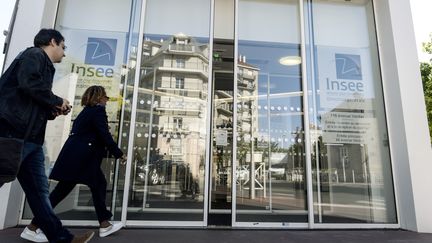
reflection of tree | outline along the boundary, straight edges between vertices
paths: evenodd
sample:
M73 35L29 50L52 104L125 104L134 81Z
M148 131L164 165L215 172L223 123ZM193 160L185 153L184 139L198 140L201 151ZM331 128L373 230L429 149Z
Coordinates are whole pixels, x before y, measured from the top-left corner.
M281 152L283 151L283 147L282 149L277 142L270 142L267 148L258 148L257 151L262 151L265 158L268 158L269 156L269 151L274 152Z
M247 142L239 141L237 144L237 159L239 160L239 164L242 165L246 163L246 158L247 154L251 152L251 143Z
M421 62L420 65L421 76L422 78L424 95L425 99L426 109L428 121L431 140L432 142L432 58L427 62ZM423 51L429 54L432 54L432 32L430 35L430 39L427 43L423 43Z
M312 156L312 165L313 169L316 169L316 162L318 158L319 168L322 169L327 169L328 167L327 163L325 163L324 159L325 157L321 155L327 154L327 146L324 146L322 135L320 135L317 139L317 140L312 143L312 148L317 148L317 151L313 151L313 154L317 153L317 156Z
M217 152L217 163L219 168L217 169L222 169L220 168L224 167L224 161L231 161L232 155L232 153L228 153L228 150L224 149L225 146L216 146Z
M293 135L294 135L294 143L289 146L287 150L288 159L291 163L287 163L287 167L292 167L292 169L299 168L304 169L305 167L305 160L304 155L305 151L304 144L304 133L298 128L297 128Z

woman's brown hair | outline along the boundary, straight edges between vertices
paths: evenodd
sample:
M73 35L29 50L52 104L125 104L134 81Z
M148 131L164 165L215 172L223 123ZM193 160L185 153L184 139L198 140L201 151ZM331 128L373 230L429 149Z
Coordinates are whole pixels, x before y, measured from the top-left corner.
M81 102L81 106L94 106L98 104L101 100L102 98L106 97L106 92L103 86L91 86L87 88L82 96Z

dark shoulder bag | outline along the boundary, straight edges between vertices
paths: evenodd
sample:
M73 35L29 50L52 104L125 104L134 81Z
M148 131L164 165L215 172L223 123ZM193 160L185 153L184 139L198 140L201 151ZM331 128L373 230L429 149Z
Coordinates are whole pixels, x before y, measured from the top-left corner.
M17 176L23 157L23 152L24 142L29 136L35 120L35 113L33 112L28 126L26 130L25 135L23 139L14 138L0 137L0 187L5 183L13 181ZM19 56L18 56L4 74L0 83L0 90L12 72L19 61Z

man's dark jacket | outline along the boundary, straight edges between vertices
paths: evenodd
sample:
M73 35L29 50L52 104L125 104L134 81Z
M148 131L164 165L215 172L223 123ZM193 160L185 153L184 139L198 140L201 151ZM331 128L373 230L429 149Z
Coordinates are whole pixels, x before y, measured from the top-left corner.
M51 92L55 69L50 59L43 49L36 47L31 47L22 52L15 60L0 79L0 136L5 136L19 138L23 138L32 117L34 117L34 123L27 141L43 145L47 120L55 118L53 112L56 106L61 106L63 102L62 98L55 95Z

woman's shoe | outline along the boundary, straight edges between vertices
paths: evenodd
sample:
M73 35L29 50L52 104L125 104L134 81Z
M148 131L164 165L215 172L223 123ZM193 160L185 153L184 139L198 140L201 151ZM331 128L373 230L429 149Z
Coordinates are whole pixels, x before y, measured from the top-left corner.
M111 234L116 232L122 228L123 227L123 223L121 222L113 222L115 223L109 222L111 224L108 226L103 228L99 228L99 236L101 237L105 237Z

